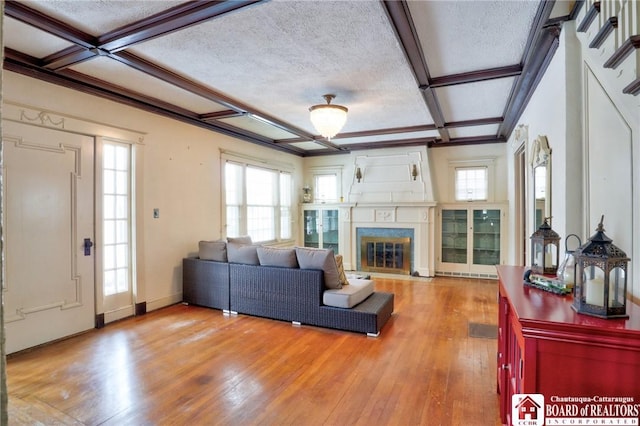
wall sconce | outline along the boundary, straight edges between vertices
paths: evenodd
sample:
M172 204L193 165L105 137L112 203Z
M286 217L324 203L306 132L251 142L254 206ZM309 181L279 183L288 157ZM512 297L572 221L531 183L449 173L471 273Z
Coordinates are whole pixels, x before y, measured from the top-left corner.
M415 181L418 175L418 171L416 163L415 165L414 163L412 167L411 176L412 176L414 181Z
M359 184L362 178L362 173L360 167L357 167L355 172L355 176L357 180L357 181Z

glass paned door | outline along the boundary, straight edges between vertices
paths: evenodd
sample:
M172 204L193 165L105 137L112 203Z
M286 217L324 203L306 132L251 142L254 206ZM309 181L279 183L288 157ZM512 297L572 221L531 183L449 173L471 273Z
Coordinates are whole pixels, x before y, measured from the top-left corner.
M500 210L496 209L479 209L473 211L473 264L480 265L495 265L500 263Z
M322 244L323 248L332 249L336 255L338 252L338 241L339 243L338 234L338 210L322 210Z
M442 247L441 256L442 262L465 264L467 263L467 238L468 234L467 217L467 209L457 209L455 210L442 210Z
M339 211L336 209L326 209L321 208L315 209L304 210L304 246L307 247L333 249L335 254L339 254Z
M304 246L306 247L319 248L319 231L318 210L304 210Z

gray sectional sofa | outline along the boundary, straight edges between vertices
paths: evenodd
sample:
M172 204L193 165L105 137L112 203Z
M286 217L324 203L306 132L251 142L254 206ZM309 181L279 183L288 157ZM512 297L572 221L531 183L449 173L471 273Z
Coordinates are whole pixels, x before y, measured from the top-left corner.
M327 299L324 292L329 291L328 298L339 296L340 289L328 289L325 283L325 272L321 269L305 269L298 267L287 267L208 260L197 258L184 258L183 263L183 299L185 303L193 304L222 310L227 313L238 313L288 321L295 323L365 333L370 336L378 336L382 328L392 315L394 307L394 293L372 292L363 301L353 300L354 306L349 308L330 306L324 303ZM354 283L349 290L353 293L358 291L357 286L363 283ZM352 295L347 293L344 300L351 300Z

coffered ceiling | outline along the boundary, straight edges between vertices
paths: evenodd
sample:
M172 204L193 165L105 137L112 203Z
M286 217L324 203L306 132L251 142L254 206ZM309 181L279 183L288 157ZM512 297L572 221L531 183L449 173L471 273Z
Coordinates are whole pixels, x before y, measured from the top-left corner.
M302 156L331 154L381 147L426 145L430 147L502 142L508 138L556 48L561 23L575 15L582 2L517 0L477 1L272 0L198 1L81 1L6 1L3 27L5 44L5 69L106 98L272 148ZM323 94L336 94L335 103L350 108L346 125L331 141L317 135L309 119L308 107L324 102Z

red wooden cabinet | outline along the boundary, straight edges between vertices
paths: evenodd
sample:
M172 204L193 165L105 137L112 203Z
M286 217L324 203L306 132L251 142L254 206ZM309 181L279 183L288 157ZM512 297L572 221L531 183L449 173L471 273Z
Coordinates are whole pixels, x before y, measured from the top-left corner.
M640 404L640 305L628 302L627 309L628 319L601 319L576 313L571 307L572 296L560 296L523 285L524 267L498 266L499 286L499 315L497 387L500 398L501 419L504 424L511 425L511 396L516 393L536 393L545 395L546 400L552 397L607 396L633 397L636 403Z

